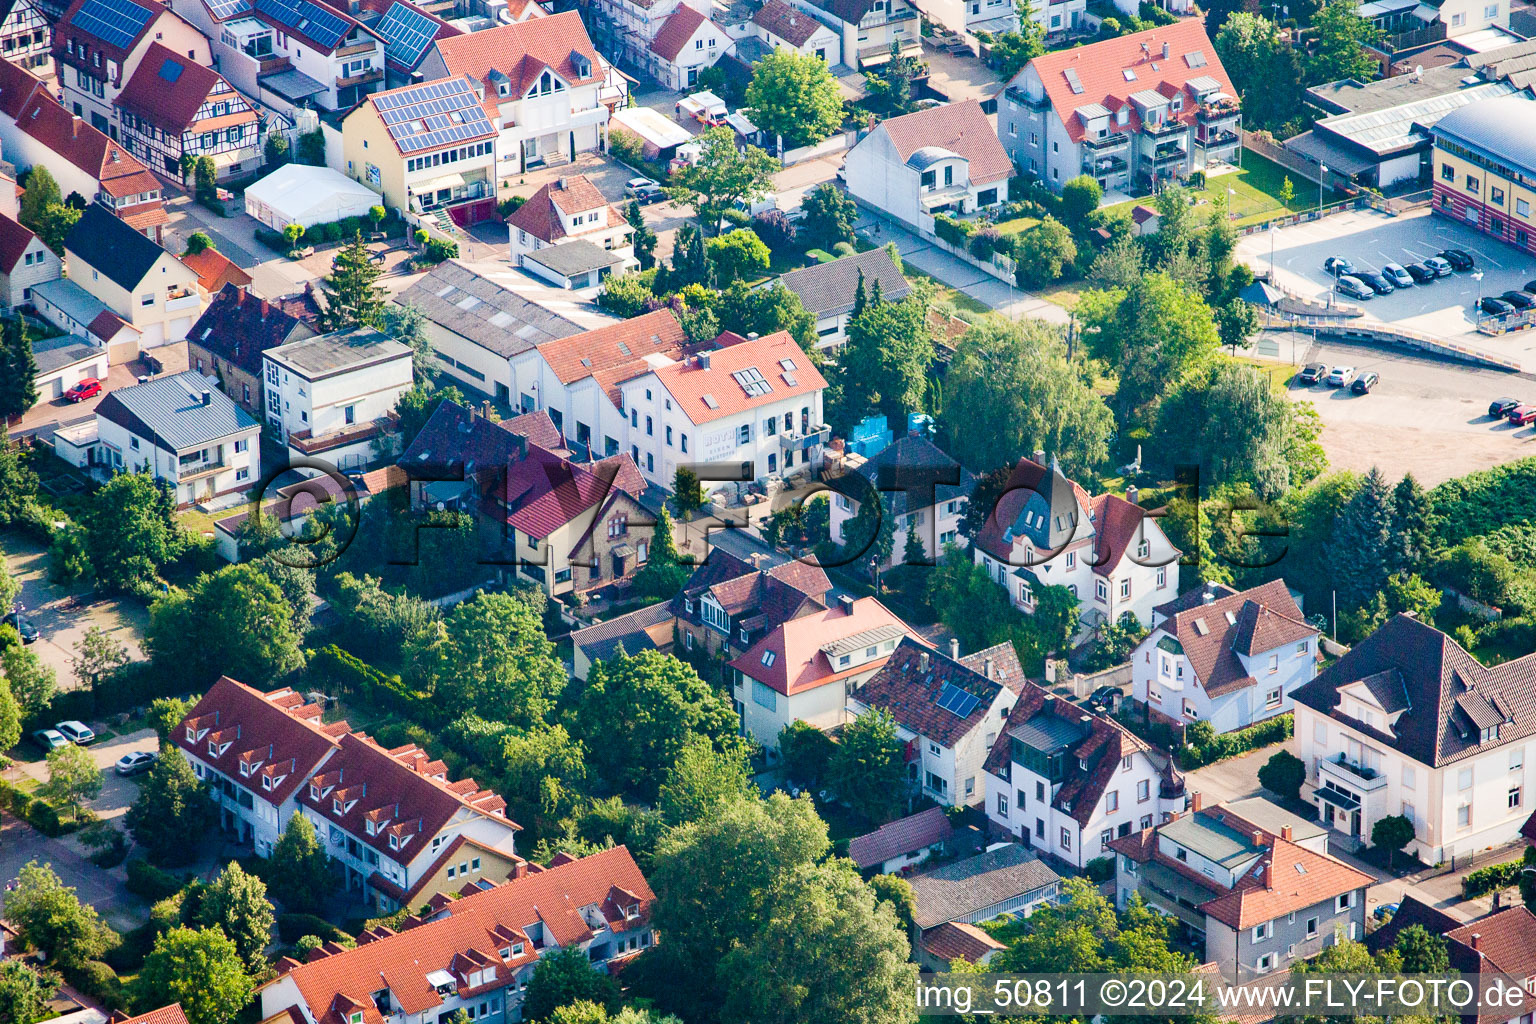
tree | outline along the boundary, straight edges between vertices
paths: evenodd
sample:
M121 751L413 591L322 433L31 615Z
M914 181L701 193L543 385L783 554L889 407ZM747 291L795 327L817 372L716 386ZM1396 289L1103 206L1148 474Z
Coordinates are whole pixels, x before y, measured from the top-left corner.
M333 866L320 844L314 826L296 810L273 848L269 863L267 881L272 894L288 912L314 912L320 910L329 896L338 887Z
M95 691L102 681L111 676L129 662L127 647L112 634L98 626L91 626L74 645L75 656L72 660L72 668L78 678L86 682L91 690Z
M843 119L842 97L825 60L812 54L802 54L786 48L777 48L754 64L751 82L746 89L745 98L748 115L759 129L780 137L785 148L797 148L820 143L838 129Z
M215 247L213 240L205 233L201 231L194 231L187 239L183 255L196 255Z
M15 1024L32 1024L48 1015L48 1004L53 999L63 980L53 971L34 968L20 959L12 960L0 960L0 1019Z
M49 751L46 759L49 775L48 781L39 787L39 792L47 798L63 804L77 817L85 802L99 795L103 786L102 774L87 750L72 743Z
M914 108L913 84L922 72L922 63L915 58L902 53L899 40L893 40L890 46L890 58L879 74L866 70L865 75L866 102L877 107L884 107L891 117L911 112Z
M1375 43L1383 33L1358 15L1356 5L1349 0L1327 0L1312 18L1311 26L1315 33L1313 49L1306 62L1307 82L1325 83L1351 78L1368 82L1379 70L1379 63L1365 48L1366 44Z
M634 586L642 595L660 598L670 598L681 589L692 572L691 563L685 563L679 557L674 539L672 518L666 508L662 507L658 512L652 531L646 564L635 577Z
M50 203L45 208L40 218L36 233L41 241L56 254L62 257L64 253L64 243L71 230L80 219L82 211L66 203Z
M442 708L455 715L471 711L488 718L527 727L546 719L566 681L565 673L543 628L540 612L521 594L483 593L457 606L413 645L412 660L415 673Z
M806 788L814 788L824 776L836 747L826 733L800 719L796 719L782 729L777 738L777 747L781 762L788 777Z
M656 263L654 254L658 241L658 235L646 223L638 200L631 200L627 206L625 214L626 220L633 229L633 243L635 255L641 271L650 270Z
M195 196L199 202L212 203L217 200L217 169L211 157L204 156L198 158L194 168L194 178Z
M74 888L64 886L51 867L31 861L19 871L17 887L6 896L6 916L29 946L47 953L49 963L65 970L77 968L88 961L97 959L117 944L117 936L99 917L93 908L80 902Z
M305 227L296 223L289 223L284 226L282 230L282 234L288 245L290 251L297 248L301 237L305 234Z
M20 223L36 232L41 229L45 212L50 205L62 205L63 196L57 181L47 167L37 163L29 171L24 182L24 191L20 201L18 219Z
M904 876L892 874L876 874L868 882L880 902L889 905L895 914L903 936L911 936L916 910L916 896L911 884Z
M715 279L722 287L738 280L750 280L767 273L771 259L771 254L768 248L750 228L743 228L722 236L710 239L706 247L707 255L715 274Z
M919 527L915 524L908 527L905 539L902 560L905 565L923 565L930 564L930 560L926 551Z
M1282 206L1288 209L1292 208L1292 202L1295 196L1295 188L1291 178L1288 174L1284 178L1277 197L1281 200Z
M674 477L674 502L686 521L706 503L701 484L696 473L686 465L679 464Z
M1341 606L1347 609L1359 608L1385 587L1389 572L1387 561L1392 515L1391 496L1381 472L1373 467L1363 480L1362 485L1339 516L1327 546L1327 560L1331 567L1330 575Z
M1106 461L1114 428L1113 415L1091 387L1082 364L1068 361L1060 330L1035 319L1010 322L1000 317L987 317L976 323L959 341L944 384L944 404L939 416L939 429L947 450L965 466L1004 467L1002 475L991 483L990 500L977 501L974 494L969 506L979 514L971 529L978 529L1002 494L1008 471L1021 456L1036 450L1050 451L1070 476L1093 470Z
M523 1005L523 1018L533 1021L546 1021L557 1008L579 1001L593 1002L607 1009L617 1008L619 988L612 978L595 970L587 954L578 946L568 946L540 958L529 981Z
M8 527L21 521L37 503L40 481L16 439L0 438L0 526ZM16 585L6 574L0 573L6 580L0 582L0 605L9 606L15 594L7 591L7 581L12 586Z
M126 814L125 823L135 842L144 848L151 863L161 867L174 867L190 863L197 855L197 839L213 826L216 820L216 809L181 750L162 736L161 758L143 778L136 797Z
M51 704L56 692L56 674L53 668L44 664L36 653L18 644L0 652L0 669L3 673L24 720L40 714Z
M1259 319L1255 308L1249 303L1240 299L1233 299L1213 310L1214 322L1222 345L1230 348L1235 356L1238 346L1247 347L1250 337L1258 327Z
M1269 130L1277 129L1300 113L1300 98L1302 93L1301 70L1297 55L1274 22L1258 13L1240 10L1230 16L1214 37L1213 44L1240 95L1244 121ZM1289 200L1284 197L1282 184L1282 202L1289 208Z
M1432 510L1428 497L1413 475L1408 472L1393 490L1389 556L1392 568L1398 571L1410 571L1424 564L1434 544L1432 525Z
M35 382L37 370L32 344L18 315L0 319L0 421L24 414L35 404L39 396Z
M872 560L877 568L888 564L894 549L895 517L890 508L890 494L877 492L871 487L861 501L853 519L845 524L843 532L842 556L848 565Z
M282 132L274 131L267 136L263 147L265 163L270 168L275 168L288 162L291 158L290 144L286 136Z
M375 284L382 268L372 260L359 231L351 243L337 253L333 260L331 273L321 282L326 301L321 323L326 331L336 331L378 323L388 295Z
M1450 971L1450 965L1446 940L1442 935L1432 934L1421 924L1413 924L1399 930L1392 946L1401 959L1401 969L1404 973L1421 974L1442 974ZM1378 822L1389 820L1385 818Z
M708 234L717 234L724 212L740 202L749 203L769 193L772 188L772 176L779 168L778 161L757 146L746 146L744 151L737 150L733 128L721 126L707 129L693 141L702 147L698 159L673 174L666 189L668 196L676 202L693 207L704 231Z
M452 385L439 388L429 388L419 383L399 396L394 410L398 418L402 447L407 449L420 431L435 413L439 405L446 401L463 407L465 398L458 388Z
M1089 175L1082 174L1067 181L1061 188L1061 203L1064 222L1076 230L1087 226L1089 216L1098 209L1103 197L1103 190L1096 179Z
M281 677L304 664L300 633L294 622L294 610L278 585L255 564L243 562L200 577L189 588L173 590L152 604L146 646L158 663L175 666L193 680L205 682L226 674L257 686Z
M172 697L161 697L153 700L146 716L156 731L162 753L168 745L172 745L174 732L186 718L194 705L191 700Z
M145 960L137 982L141 1004L158 1006L174 1002L180 1004L190 1024L232 1024L252 999L255 984L247 972L234 942L217 927L192 928L180 926L165 932L156 939L153 950Z
M704 682L692 668L674 657L651 650L632 656L623 653L593 666L576 710L577 735L587 744L589 765L613 786L646 800L654 799L668 767L676 763L690 742L701 738L723 753L735 750L740 740L737 735L738 717L725 696Z
M873 709L856 718L844 727L828 766L828 782L842 800L856 812L877 823L882 823L896 817L904 803L905 785L904 745L898 735L894 719L884 709Z
M1271 756L1258 772L1258 780L1263 787L1283 799L1294 801L1298 800L1301 788L1306 779L1306 766L1302 760L1288 751L1282 750Z
M326 166L326 144L323 129L316 129L298 136L298 162L313 166Z
M197 157L190 152L184 151L179 159L179 165L180 176L184 184L188 182L191 178L197 166Z
M1372 826L1371 839L1372 845L1386 849L1389 853L1389 868L1395 859L1395 854L1400 851L1416 837L1414 822L1402 815L1389 815L1376 820Z
M381 228L382 224L388 217L388 211L383 205L373 205L369 207L368 215L374 232L378 232Z
M819 365L822 360L816 342L815 318L805 309L799 296L777 281L766 287L752 289L743 281L736 281L716 295L713 308L720 329L746 336L753 333L763 336L786 330L805 352L812 365Z
M924 409L935 351L927 320L927 298L915 293L898 302L870 301L864 310L850 320L847 326L848 340L833 374L834 399L833 421L844 430L876 411L894 423L905 423L908 414Z
M206 887L199 910L199 920L206 926L219 928L234 944L237 951L250 973L258 973L266 966L265 949L270 941L275 918L272 905L268 899L266 884L259 878L244 871L237 862L231 861L217 879Z
M82 518L87 553L97 581L109 589L145 588L157 582L160 567L179 556L186 546L186 539L175 517L175 500L167 489L143 471L117 474L98 490Z
M378 318L379 329L392 338L408 346L412 350L413 378L415 385L431 385L438 376L436 357L432 349L427 327L428 321L418 306L412 303L392 303L382 309Z
M1289 442L1296 423L1292 403L1269 382L1268 376L1248 364L1220 361L1188 374L1167 396L1158 408L1153 431L1152 460L1163 466L1199 465L1202 485L1212 486L1232 482L1250 482L1261 497L1276 498L1290 487Z
M853 242L855 238L854 227L859 215L857 204L844 192L828 181L812 189L801 199L802 221L799 230L801 239L810 247L829 251L839 242Z
M1031 60L1044 54L1044 25L1027 15L1019 19L1020 31L1009 31L994 35L989 62L999 73L1003 81L1009 81Z
M1046 216L1041 223L1025 233L1020 240L1017 253L1016 279L1021 288L1041 287L1059 279L1065 267L1077 259L1077 247L1068 228L1054 217Z
M751 793L751 772L745 750L737 744L721 752L706 737L694 736L687 744L659 788L658 806L668 824L675 825L704 818L734 799Z
M23 716L21 706L14 696L8 680L0 676L0 751L10 750L21 740Z

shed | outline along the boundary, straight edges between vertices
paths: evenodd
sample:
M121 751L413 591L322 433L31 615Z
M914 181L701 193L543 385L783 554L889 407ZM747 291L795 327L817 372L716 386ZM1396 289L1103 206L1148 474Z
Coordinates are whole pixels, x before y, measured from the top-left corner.
M647 107L634 107L615 111L610 117L610 132L614 126L621 127L635 134L642 141L644 154L647 159L671 159L671 150L690 141L692 136L686 129L654 109Z
M382 198L378 193L330 168L289 163L248 187L245 193L245 211L271 230L281 231L287 224L296 223L306 228L351 217L367 216L370 207L382 204Z

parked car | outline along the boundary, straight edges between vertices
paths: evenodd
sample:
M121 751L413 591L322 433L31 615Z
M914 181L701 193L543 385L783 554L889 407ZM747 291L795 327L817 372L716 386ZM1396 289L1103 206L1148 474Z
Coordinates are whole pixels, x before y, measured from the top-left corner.
M1447 261L1455 271L1462 272L1472 270L1475 264L1472 256L1464 250L1456 249L1448 249L1440 251L1437 256Z
M1536 405L1520 404L1506 414L1506 418L1512 423L1518 425L1526 425L1536 420Z
M1395 903L1378 905L1373 911L1373 917L1378 921L1382 922L1389 921L1395 914L1401 904Z
M1490 417L1502 419L1513 409L1523 403L1516 399L1503 397L1492 400L1487 411Z
M1433 270L1420 263L1408 263L1404 268L1415 283L1420 285L1432 282L1437 276Z
M69 740L55 729L46 728L32 732L31 737L35 743L45 751L50 751L69 745Z
M1375 292L1358 278L1351 276L1342 276L1337 279L1337 290L1344 295L1361 300L1368 300L1375 296Z
M1395 263L1388 263L1383 266L1381 273L1395 288L1404 288L1411 287L1416 281L1403 266Z
M1393 284L1381 273L1365 271L1354 275L1378 295L1386 295L1391 293L1395 290Z
M1337 277L1354 274L1355 266L1348 258L1340 256L1332 256L1325 259L1323 266L1325 272Z
M1447 277L1453 275L1453 267L1448 261L1438 256L1429 258L1424 261L1424 265L1435 274L1436 277Z
M1297 376L1298 383L1305 385L1315 385L1325 376L1328 370L1326 364L1316 362L1306 364Z
M1104 685L1093 691L1089 698L1088 703L1091 708L1102 713L1110 713L1117 710L1123 697L1123 692L1119 687L1111 685Z
M1371 371L1367 371L1356 378L1353 382L1350 389L1352 393L1359 395L1366 395L1379 381L1379 375Z
M1499 297L1485 296L1480 300L1478 308L1485 314L1492 316L1503 316L1512 315L1516 309L1509 303Z
M658 183L651 179L644 177L636 177L630 179L626 182L624 190L626 194L637 200L643 205L663 200L665 195Z
M64 392L63 397L73 404L98 395L102 389L102 384L100 380L92 377L81 379L75 386Z
M1331 369L1326 379L1326 385L1333 387L1343 387L1349 384L1354 378L1356 371L1352 366L1336 366Z
M3 622L15 628L20 636L24 644L30 644L40 639L40 632L36 625L16 611L12 611L4 617Z
M114 770L119 776L130 776L147 771L161 758L157 751L138 751L125 754L115 763Z
M79 745L85 745L91 743L96 737L94 731L82 722L75 720L68 720L56 723L55 729L71 741Z
M1509 290L1499 296L1516 309L1522 311L1536 307L1536 299L1531 295L1519 290Z

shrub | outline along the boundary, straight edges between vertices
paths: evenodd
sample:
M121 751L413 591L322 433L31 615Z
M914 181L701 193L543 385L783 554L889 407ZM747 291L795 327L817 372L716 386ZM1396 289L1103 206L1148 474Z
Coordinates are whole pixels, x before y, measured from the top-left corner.
M127 1002L118 972L106 963L98 960L90 960L68 973L68 980L76 989L100 1002L104 1008L113 1011L126 1009Z
M1463 878L1462 884L1463 898L1469 900L1514 885L1518 881L1523 865L1522 861L1518 860L1489 866L1473 871Z
M953 246L963 248L967 246L969 238L977 229L973 222L955 219L945 214L939 214L934 217L935 225L935 233L940 239Z
M1192 770L1278 742L1291 736L1293 727L1292 715L1286 714L1269 719L1248 728L1217 735L1208 722L1201 721L1191 724L1185 732L1185 746L1178 751L1178 759L1182 769Z
M1085 865L1084 870L1087 877L1091 882L1100 883L1115 877L1115 865L1113 856L1103 856L1092 859Z
M177 893L184 886L186 879L160 869L140 857L128 862L126 888L131 892L142 897L151 902L156 902Z
M435 238L429 238L424 247L419 260L424 263L438 264L448 259L458 258L459 250L456 242Z
M504 218L517 210L527 202L527 197L521 196L514 196L498 202L497 207L498 215Z
M353 941L351 936L338 927L315 915L306 913L283 913L276 916L277 929L280 939L286 943L297 943L299 939L306 935L313 935L327 941L349 944Z
M971 237L968 244L968 249L971 255L982 262L990 260L993 254L1007 245L1001 233L996 228L989 227L976 231Z
M644 161L643 142L634 132L621 128L612 128L609 133L609 153L622 162L633 165L639 165Z
M752 218L751 227L755 234L775 253L794 247L797 235L797 229L782 210L774 209L760 212Z
M853 244L846 242L838 242L833 248L833 255L839 258L847 256L855 255L857 251Z
M55 807L41 798L34 798L27 814L27 819L33 827L47 836L56 838L73 829L64 825Z
M724 210L722 214L722 219L729 223L738 227L745 227L751 222L751 216L745 211L732 207Z

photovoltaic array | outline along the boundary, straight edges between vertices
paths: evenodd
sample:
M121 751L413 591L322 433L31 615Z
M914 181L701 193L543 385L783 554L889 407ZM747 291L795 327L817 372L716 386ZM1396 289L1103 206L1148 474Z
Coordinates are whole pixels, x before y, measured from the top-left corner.
M251 9L249 0L206 0L209 9L214 17L222 21L240 15L249 13Z
M464 79L455 79L428 83L374 96L372 101L401 153L410 153L495 134L495 129L487 117L475 92Z
M436 35L437 23L424 13L403 2L395 2L372 29L386 40L386 59L413 69Z
M128 48L135 38L154 17L154 11L131 0L88 0L75 15L72 23L74 27L99 39L109 45L122 49Z
M937 707L952 713L963 719L968 717L981 702L980 698L962 688L947 682L942 685Z
M258 12L325 48L334 48L347 34L350 28L348 21L336 13L310 0L255 0L255 7Z

